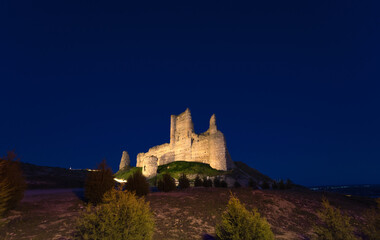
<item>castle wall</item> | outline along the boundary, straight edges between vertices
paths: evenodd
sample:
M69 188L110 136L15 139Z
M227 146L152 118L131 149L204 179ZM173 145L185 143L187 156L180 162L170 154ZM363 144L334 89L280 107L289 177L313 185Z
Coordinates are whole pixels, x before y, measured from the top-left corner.
M192 149L191 154L191 161L198 162L206 163L209 164L209 135L202 134L196 135L198 134L194 134L193 137Z

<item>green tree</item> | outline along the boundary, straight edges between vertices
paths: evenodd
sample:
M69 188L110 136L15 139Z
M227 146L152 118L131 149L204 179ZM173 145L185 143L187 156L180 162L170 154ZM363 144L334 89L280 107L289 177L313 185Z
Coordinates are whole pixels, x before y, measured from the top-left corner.
M224 240L274 240L274 235L271 229L269 224L266 219L261 217L258 211L255 208L252 213L246 209L240 202L238 198L232 195L228 203L226 211L222 215L222 219L220 224L216 226L216 234L219 239Z
M149 203L144 200L144 198L137 198L134 193L112 189L104 194L103 203L94 208L89 205L89 206L84 213L78 220L76 229L77 233L76 239L87 240L148 240L152 239L154 228L154 220L153 215L150 209Z
M323 198L322 203L322 210L317 214L322 222L314 227L316 235L316 240L353 240L357 239L353 233L353 229L350 223L350 218L341 214L340 210L335 208L330 205L329 201L325 198Z
M201 178L197 175L194 181L194 187L198 187L203 186L203 182Z
M172 178L170 174L166 173L164 175L163 173L162 179L159 180L157 186L158 184L158 188L160 191L167 192L172 191L176 189L175 181L174 178Z
M186 175L184 174L183 174L179 177L178 182L179 180L179 186L181 189L185 189L190 187L190 182Z
M149 184L146 179L143 175L141 171L136 171L134 174L128 177L127 182L125 185L125 189L132 192L135 192L136 195L141 197L147 195L149 192Z
M366 212L365 215L366 222L362 227L363 233L367 238L369 240L379 240L380 238L380 198L378 198L377 201L377 208L373 208Z
M108 191L113 188L115 184L113 178L112 170L107 166L106 160L103 160L98 166L97 170L93 171L90 171L87 176L85 183L85 191L84 193L87 200L92 203L95 204L101 203L104 194Z

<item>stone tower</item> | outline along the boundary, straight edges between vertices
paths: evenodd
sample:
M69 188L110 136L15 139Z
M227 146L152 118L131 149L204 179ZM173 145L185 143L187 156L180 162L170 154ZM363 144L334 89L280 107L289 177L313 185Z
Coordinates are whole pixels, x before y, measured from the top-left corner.
M129 155L127 151L123 151L122 153L121 162L120 160L119 170L121 170L126 167L129 167L130 165L130 159Z
M142 173L146 178L150 178L156 176L157 172L158 165L158 161L157 157L153 156L147 156L149 157L145 157L143 161L142 172Z

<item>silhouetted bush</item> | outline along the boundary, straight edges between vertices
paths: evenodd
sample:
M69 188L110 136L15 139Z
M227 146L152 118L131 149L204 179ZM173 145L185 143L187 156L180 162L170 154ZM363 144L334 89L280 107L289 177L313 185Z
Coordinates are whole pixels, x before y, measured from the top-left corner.
M264 189L269 189L270 187L267 181L264 180L261 185L261 188Z
M281 179L278 184L278 188L281 190L284 190L286 187L283 180Z
M380 198L378 198L377 201L377 208L373 208L369 210L365 213L365 217L366 221L362 226L362 231L364 235L366 238L364 239L373 240L379 240L380 238Z
M103 160L98 166L97 170L93 171L90 171L87 176L85 183L85 198L90 202L94 204L97 204L101 202L104 194L108 191L113 188L115 184L113 178L112 170L107 166L106 160Z
M141 197L147 195L149 192L149 184L146 179L143 175L141 171L136 171L132 176L128 177L127 182L125 185L125 189L132 192L135 192L136 195Z
M17 204L21 201L24 195L24 192L26 188L26 183L21 170L20 165L19 159L17 159L17 155L12 151L7 153L7 156L0 158L0 217L6 212L11 209L15 208Z
M157 186L160 191L167 192L172 191L176 189L175 181L174 178L172 178L170 174L166 173L162 176L162 179L158 180L158 186Z
M212 187L212 180L211 179L207 179L205 176L203 179L203 186L206 187Z
M178 182L179 180L179 186L181 189L185 189L190 187L190 182L186 175L184 174L183 174L179 177Z
M254 189L257 189L258 185L257 187L257 183L254 179L250 178L249 181L248 185L250 185L248 186Z
M215 187L221 187L221 182L219 177L215 177L213 181L214 188Z
M77 234L76 239L90 240L112 240L116 239L121 240L148 240L152 239L154 228L154 218L148 202L145 202L144 198L137 198L134 193L112 189L104 194L103 200L104 204L99 205L95 208L89 206L86 210L82 217L78 219L77 228L76 226Z
M201 177L197 176L196 177L194 181L194 187L198 187L203 186L203 181L199 178Z
M318 213L321 223L315 226L314 229L318 240L353 240L357 239L353 233L353 229L350 223L350 218L347 216L343 216L339 210L331 206L328 200L325 197L322 202L322 210Z
M275 181L273 181L272 185L272 189L275 189L273 190L280 188L278 187L278 183L275 179Z
M241 186L241 184L237 181L235 181L234 186L236 188L240 188Z
M285 188L287 189L291 189L293 187L294 183L289 179L287 179L285 184Z
M269 224L266 219L261 217L258 211L255 208L252 213L246 209L235 196L231 196L229 201L227 207L226 211L222 215L222 219L220 224L216 226L216 234L219 239L224 240L252 240L256 239L263 240L274 240L274 235L271 229Z
M228 186L227 182L224 180L222 180L220 184L221 187L223 188L227 188Z

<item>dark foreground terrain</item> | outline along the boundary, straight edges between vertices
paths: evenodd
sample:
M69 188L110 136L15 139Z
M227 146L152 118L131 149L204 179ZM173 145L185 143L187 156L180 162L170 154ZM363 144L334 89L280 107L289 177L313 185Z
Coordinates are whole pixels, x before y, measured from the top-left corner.
M240 200L250 209L256 207L268 220L271 225L277 239L309 239L312 234L312 227L317 221L316 211L320 208L320 200L324 193L333 205L339 207L347 214L353 217L353 225L357 227L359 223L364 221L362 217L365 210L374 205L373 199L357 197L349 197L339 194L314 192L302 189L298 190L255 190L242 188L238 189L206 188L191 188L186 190L167 193L150 193L147 198L156 218L156 227L154 239L202 239L206 234L213 235L215 226L219 221L220 216L228 202L230 191L237 195ZM9 222L7 226L0 231L0 239L72 239L76 219L84 208L84 204L81 199L84 190L78 189L51 189L49 190L28 190L22 202L15 210L11 211L8 217Z

